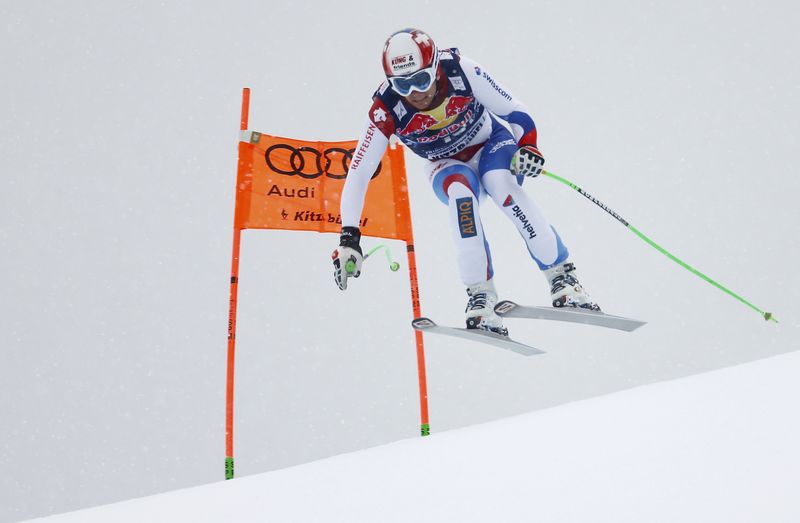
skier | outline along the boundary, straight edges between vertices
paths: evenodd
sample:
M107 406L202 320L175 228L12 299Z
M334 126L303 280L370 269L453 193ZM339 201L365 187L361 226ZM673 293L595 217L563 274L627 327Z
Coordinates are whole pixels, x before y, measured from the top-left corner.
M387 78L375 93L366 124L356 149L359 153L351 162L341 198L342 227L339 247L333 253L334 279L341 290L347 289L348 278L360 276L363 259L358 228L368 183L379 164L393 134L416 154L427 160L425 170L436 196L448 207L452 234L456 247L459 275L467 291L466 328L487 330L507 336L502 319L493 311L498 299L493 280L492 260L480 218L479 205L489 196L519 231L533 260L551 285L552 306L601 310L579 283L567 249L558 234L521 187L524 177L537 177L542 171L544 159L537 146L537 130L527 108L515 98L480 65L460 54L456 48L439 50L429 35L417 29L409 28L394 33L387 39L383 51L383 67ZM499 122L498 117L506 122L512 131Z

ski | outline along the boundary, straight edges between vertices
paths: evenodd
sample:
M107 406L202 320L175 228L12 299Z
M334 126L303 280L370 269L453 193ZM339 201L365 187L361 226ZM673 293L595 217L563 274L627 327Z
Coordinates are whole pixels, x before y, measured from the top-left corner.
M416 330L460 338L491 345L500 348L512 351L525 356L544 354L544 351L515 341L506 336L482 330L450 327L439 325L428 318L423 317L412 320L412 327Z
M498 303L495 307L495 313L504 318L519 318L540 319L580 323L630 332L646 324L642 321L608 314L598 311L593 311L577 308L560 308L536 306L523 306L511 301L506 300Z

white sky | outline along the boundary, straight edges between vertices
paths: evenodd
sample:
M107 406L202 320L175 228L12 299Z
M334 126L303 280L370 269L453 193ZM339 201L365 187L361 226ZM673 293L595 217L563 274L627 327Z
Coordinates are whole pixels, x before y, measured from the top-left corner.
M0 521L11 521L214 481L223 477L224 374L235 159L241 87L252 87L251 128L299 138L346 139L356 136L381 76L380 51L386 35L409 24L425 29L442 46L457 46L531 107L549 169L578 183L675 254L775 315L782 323L767 324L751 311L663 257L579 195L548 179L533 180L527 187L566 241L588 289L607 311L650 322L634 334L538 322L508 322L512 335L550 351L546 357L524 358L431 336L426 342L432 430L437 432L796 349L798 283L797 138L799 134L798 5L790 2L535 2L358 4L288 3L84 2L9 2L0 5L2 82L0 86L0 348L0 466L11 473L0 476ZM419 417L409 293L403 275L372 264L345 295L332 282L329 254L338 240L332 235L246 231L242 251L237 379L236 472L242 476L415 436ZM461 322L465 296L455 272L445 213L411 159L409 167L423 313L444 324ZM483 212L502 298L546 304L548 290L513 230L494 208ZM401 262L403 245L389 242Z

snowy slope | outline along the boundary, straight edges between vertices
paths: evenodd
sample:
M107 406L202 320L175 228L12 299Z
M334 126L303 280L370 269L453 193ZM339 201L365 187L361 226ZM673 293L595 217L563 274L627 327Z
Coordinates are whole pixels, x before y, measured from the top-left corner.
M51 523L171 521L310 521L375 522L398 521L518 521L745 522L787 522L800 520L800 500L796 494L800 469L800 422L797 416L797 400L800 395L800 351L760 361L681 379L647 386L490 423L404 441L268 473L42 519Z

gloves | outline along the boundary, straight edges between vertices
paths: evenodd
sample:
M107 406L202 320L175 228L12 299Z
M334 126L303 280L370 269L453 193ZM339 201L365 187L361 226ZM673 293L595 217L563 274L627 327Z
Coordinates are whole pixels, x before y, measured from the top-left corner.
M523 145L518 148L511 160L510 170L513 175L523 175L529 177L535 177L541 174L544 163L544 159L541 153L535 146L529 145Z
M359 277L361 272L361 268L363 261L363 256L361 248L359 244L361 235L358 227L343 227L340 236L340 246L332 253L332 257L334 268L334 278L336 283L340 290L346 290L348 277Z

